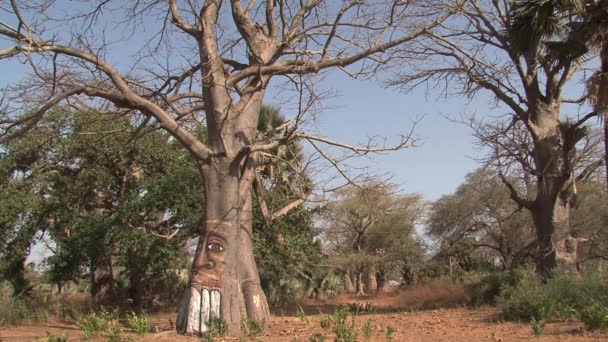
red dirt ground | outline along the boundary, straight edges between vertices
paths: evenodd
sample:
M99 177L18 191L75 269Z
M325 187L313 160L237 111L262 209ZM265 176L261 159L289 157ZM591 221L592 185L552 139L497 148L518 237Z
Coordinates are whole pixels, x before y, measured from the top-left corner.
M324 314L333 312L336 306L352 303L371 303L377 310L372 314L359 315L356 320L356 325L359 331L369 318L372 323L371 341L387 341L386 332L389 326L395 329L392 341L447 341L451 342L496 341L520 341L524 340L548 342L553 341L608 341L608 332L594 332L586 331L583 324L577 321L555 322L548 323L543 334L539 337L535 337L529 324L523 323L497 321L498 309L490 307L470 309L460 306L465 299L463 291L457 287L451 288L441 284L435 286L431 283L430 287L376 297L363 297L343 296L330 301L305 301L301 304L307 314L308 324L298 318L293 307L275 310L272 323L261 335L245 338L244 341L309 341L312 335L323 334L327 341L333 341L334 336L329 328L325 330L320 327L320 321ZM46 323L40 324L0 328L0 341L32 341L39 336L43 342L48 332L56 336L67 333L72 341L82 340L82 334L75 325ZM197 338L177 335L172 327L175 317L173 312L152 315L152 324L159 333L149 333L138 339L125 325L123 337L130 337L142 341L202 341ZM439 305L453 308L447 309L421 309L434 307ZM217 341L232 341L240 339L218 338ZM363 334L359 332L359 341L364 341Z

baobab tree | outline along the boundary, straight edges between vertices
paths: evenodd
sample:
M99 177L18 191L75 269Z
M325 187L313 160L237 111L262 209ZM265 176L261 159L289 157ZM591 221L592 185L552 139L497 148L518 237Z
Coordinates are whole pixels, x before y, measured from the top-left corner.
M205 216L187 290L179 310L176 327L180 333L203 334L211 316L220 316L227 324L229 335L238 335L242 316L262 323L269 320L269 311L253 258L251 238L252 206L251 188L256 184L256 160L260 154L298 139L311 143L330 164L339 167L338 160L323 152L323 146L338 146L359 154L410 147L409 135L392 146L373 144L362 146L343 144L327 138L306 133L301 129L305 114L310 114L318 99L313 82L315 74L332 68L342 70L353 77L372 74L395 47L411 43L428 35L451 15L440 1L389 1L381 2L304 0L229 1L203 0L86 1L75 7L72 2L56 0L23 1L12 0L0 8L1 59L18 59L30 68L32 77L5 90L2 113L2 140L27 132L50 108L60 105L77 106L111 104L111 109L126 115L142 114L141 126L158 125L185 146L195 160L204 180ZM285 124L262 137L257 136L258 115L271 79L279 75L298 94L295 98L297 110ZM307 194L303 192L284 208L266 215L270 219L278 217L304 202ZM204 138L191 130L193 122L206 124ZM125 57L125 50L140 48L130 59ZM18 118L15 110L26 114Z
M570 244L569 211L570 211L576 146L586 135L585 121L596 116L596 112L568 118L561 105L579 101L566 98L565 91L567 85L582 67L585 59L581 58L587 51L583 45L560 39L560 28L566 28L568 19L550 4L546 9L544 25L553 27L552 34L535 31L533 27L539 18L533 15L527 17L517 16L522 8L535 3L550 3L551 1L491 1L468 0L459 14L443 24L440 33L431 33L432 38L423 42L416 51L407 50L407 61L412 61L411 55L416 53L424 63L415 65L396 76L392 84L406 90L426 81L442 86L446 95L474 96L483 92L490 94L501 111L509 113L503 130L495 132L491 139L503 136L517 125L521 125L530 140L529 150L531 158L525 171L531 176L535 188L529 197L521 192L507 179L505 165L497 165L501 177L517 205L530 211L535 227L538 272L545 273L558 266L571 270L575 264ZM527 45L523 49L521 45L524 37Z

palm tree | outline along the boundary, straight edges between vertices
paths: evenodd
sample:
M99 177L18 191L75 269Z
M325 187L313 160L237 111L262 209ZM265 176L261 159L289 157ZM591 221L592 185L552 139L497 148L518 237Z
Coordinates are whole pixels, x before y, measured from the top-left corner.
M581 29L584 33L584 37L585 41L590 48L598 52L600 60L600 68L591 76L587 82L587 94L589 99L598 115L602 115L604 128L604 141L605 151L604 160L606 175L606 184L608 188L608 1L602 0L587 0Z
M562 56L566 50L571 54L583 55L591 50L599 54L600 61L600 68L587 81L587 98L591 103L596 114L603 119L605 152L604 161L606 173L606 183L608 187L608 0L519 0L514 3L513 7L509 32L514 46L522 55L529 51L531 47L544 40L547 48L556 51L556 56ZM559 41L547 41L554 37L565 37ZM566 21L567 25L562 24Z

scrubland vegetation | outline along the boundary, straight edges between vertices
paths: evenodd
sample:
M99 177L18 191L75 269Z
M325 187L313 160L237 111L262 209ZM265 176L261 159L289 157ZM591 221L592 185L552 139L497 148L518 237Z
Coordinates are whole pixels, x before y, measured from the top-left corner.
M605 338L608 327L608 41L607 1L329 1L315 0L219 1L104 1L16 0L0 5L0 67L8 69L16 62L27 71L2 86L0 113L0 335L15 332L14 338L63 341L73 338L108 341L205 339L377 341L434 339L439 333L452 339L545 337ZM489 98L488 115L464 115L459 121L470 128L478 148L478 165L455 190L432 201L379 175L362 172L354 158L417 147L414 127L395 140L371 138L359 145L316 134L329 80L320 78L333 69L355 78L382 78L382 84L407 93L424 85L434 97ZM270 92L277 93L284 108L268 106Z

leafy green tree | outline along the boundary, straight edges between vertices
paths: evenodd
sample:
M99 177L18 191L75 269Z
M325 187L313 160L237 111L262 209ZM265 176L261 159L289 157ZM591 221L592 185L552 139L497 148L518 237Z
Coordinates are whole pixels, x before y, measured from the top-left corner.
M394 262L404 263L403 267L413 267L413 260L407 259L416 255L420 246L415 241L413 236L414 226L421 219L421 199L419 195L400 196L394 195L392 187L372 182L363 187L349 186L337 191L336 196L325 208L322 216L323 226L323 237L330 252L336 256L335 262L354 274L354 289L356 294L363 294L364 290L363 279L364 273L368 272L377 266L381 277L380 282L381 287L386 276L388 264L386 258ZM401 237L396 241L388 241L396 236Z
M45 197L48 191L46 184L48 173L51 169L51 151L63 129L62 116L61 110L55 110L48 116L48 120L42 123L24 139L14 140L0 145L0 261L0 273L3 279L7 280L12 284L15 295L27 292L31 287L25 276L25 262L31 248L34 237L41 227L46 226L51 219L47 211Z
M201 219L202 200L194 190L200 183L200 176L189 160L184 149L160 131L138 132L136 122L96 112L77 112L63 111L53 117L49 116L36 130L18 140L11 141L11 145L25 143L19 150L8 152L6 163L20 155L34 153L31 144L40 134L46 137L46 149L35 148L36 156L31 159L32 171L26 174L36 178L35 188L42 189L34 194L41 207L39 214L23 209L25 223L33 228L29 230L20 227L16 230L22 234L30 232L26 241L31 243L34 232L41 231L50 236L54 242L54 254L47 261L51 269L51 279L59 286L67 280L76 280L88 273L91 279L91 292L95 303L104 303L113 297L115 266L121 268L129 280L133 299L142 306L142 299L149 297L150 291L146 290L165 274L183 267L185 254L180 252L186 239L196 232L194 227ZM58 127L50 132L46 127ZM176 182L175 175L180 176Z
M302 201L286 215L275 219L268 219L274 213L300 197L302 193L307 193L311 183L307 176L299 173L294 165L303 162L303 154L298 143L279 146L265 154L258 163L258 178L254 183L258 198L263 199L253 205L253 248L263 287L273 305L293 301L306 293L311 286L312 274L316 273L321 259L321 245L314 230L313 219L316 209L305 206ZM263 105L261 109L260 118L258 122L258 131L261 139L279 129L285 124L285 120L277 107Z
M509 191L493 171L484 168L475 171L467 175L464 183L459 186L455 193L443 196L432 204L427 225L427 229L430 236L442 240L442 252L447 257L461 253L471 248L483 249L486 255L492 259L496 259L504 270L510 270L524 264L533 256L534 248L534 226L529 214L517 207L516 203L511 200ZM461 243L465 238L468 243Z
M574 242L580 245L578 249L580 255L579 266L583 269L587 268L587 264L592 263L601 263L608 259L608 232L605 228L608 224L608 193L602 188L603 180L597 179L598 180L583 182L578 184L578 197L573 211L572 222L573 235L578 238Z
M395 207L391 209L393 212L369 228L367 248L368 253L375 256L375 276L377 284L377 291L382 293L389 275L397 273L405 286L412 286L417 282L419 272L423 266L427 251L426 246L416 232L416 225L422 223L426 207L421 194L412 194L414 195L395 196Z

